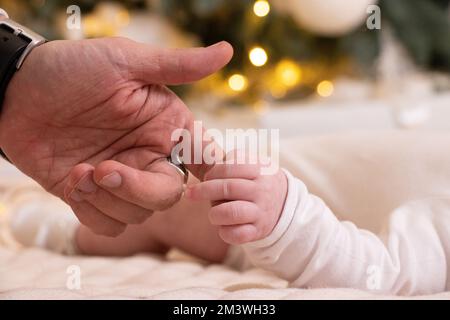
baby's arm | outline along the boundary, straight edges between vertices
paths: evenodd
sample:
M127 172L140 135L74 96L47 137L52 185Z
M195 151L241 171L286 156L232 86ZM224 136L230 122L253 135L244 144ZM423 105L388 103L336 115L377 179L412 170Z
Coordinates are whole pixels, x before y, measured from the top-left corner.
M238 175L233 174L234 184L230 183L225 172L220 183L220 174L215 176L212 183L194 186L190 192L190 198L206 198L210 196L212 188L216 188L214 200L219 202L216 210L209 214L222 231L221 237L227 242L234 244L244 243L243 247L252 263L257 266L273 271L296 287L340 287L355 288L383 293L412 295L439 292L449 288L447 277L450 254L450 200L434 199L418 203L396 210L393 214L385 235L379 237L372 233L358 228L352 223L338 221L328 207L317 197L308 193L307 189L301 181L286 173L288 184L287 196L281 214L271 203L284 202L284 196L277 193L279 178L272 178L272 191L254 188L250 195L239 186ZM226 197L218 197L224 181L227 181ZM242 198L247 202L260 201L255 205L243 205ZM252 182L257 183L259 178L251 178ZM270 184L270 177L262 180ZM274 220L276 225L269 226Z
M440 292L448 288L448 260L450 256L450 200L433 199L403 207L393 213L385 234L378 237L372 233L358 228L350 222L339 222L320 198L308 193L307 189L301 181L287 174L289 183L289 191L281 218L271 235L262 240L244 245L245 250L255 265L274 271L297 287L342 287L355 288L383 293L412 295Z

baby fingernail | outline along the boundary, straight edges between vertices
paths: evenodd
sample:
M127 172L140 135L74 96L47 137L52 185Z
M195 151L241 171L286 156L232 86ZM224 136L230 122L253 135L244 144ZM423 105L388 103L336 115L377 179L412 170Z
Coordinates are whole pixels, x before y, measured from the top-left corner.
M73 190L71 194L70 195L71 200L75 201L76 202L82 202L83 200L81 196L77 190Z
M122 183L122 178L119 173L115 172L113 172L105 176L101 179L99 183L103 186L110 188L115 188L119 187Z
M84 177L81 180L76 186L75 189L83 193L89 193L87 194L93 193L97 190L97 186L93 180L92 175L93 174L89 174Z

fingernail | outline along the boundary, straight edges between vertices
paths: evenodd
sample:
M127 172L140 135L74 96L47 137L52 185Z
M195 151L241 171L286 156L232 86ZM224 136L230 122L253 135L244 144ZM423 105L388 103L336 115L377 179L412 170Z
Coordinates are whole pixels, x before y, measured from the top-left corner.
M77 190L73 190L70 195L70 199L76 202L82 202L83 200L81 196Z
M92 173L88 174L80 180L80 182L76 185L75 189L83 193L89 193L87 194L93 193L97 190L97 186L93 180Z
M209 48L217 47L223 44L225 41L222 41L218 42L214 44L209 46Z
M115 188L119 187L122 183L122 178L119 173L115 172L113 172L105 176L101 179L99 183L103 186L110 188Z

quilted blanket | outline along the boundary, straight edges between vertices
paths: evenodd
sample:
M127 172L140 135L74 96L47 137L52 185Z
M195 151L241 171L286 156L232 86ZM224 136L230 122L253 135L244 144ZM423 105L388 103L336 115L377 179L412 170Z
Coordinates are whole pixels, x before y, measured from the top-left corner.
M140 255L131 257L117 258L74 256L64 256L38 249L20 247L9 235L4 218L8 209L8 199L15 197L17 192L27 193L27 189L37 187L4 163L0 165L0 288L0 299L401 299L405 298L372 294L367 292L345 289L305 289L289 288L287 282L267 272L256 269L237 271L222 265L208 265L176 252L172 252L166 256ZM307 183L310 188L327 202L341 219L350 219L360 226L376 232L388 212L407 200L426 196L434 192L447 192L449 177L443 176L445 160L441 151L448 142L449 135L396 135L387 134L370 136L352 135L343 139L327 138L313 139L288 145L289 154L283 156L284 166ZM361 181L369 181L380 193L364 193L360 187ZM450 299L450 291L440 294L411 298L430 299ZM388 176L398 192L392 193L384 184ZM363 159L372 159L373 169L361 166ZM417 165L421 163L435 170L427 170ZM349 167L358 174L346 175ZM78 277L78 283L73 281L74 274ZM382 168L385 174L378 174ZM405 161L413 158L417 161ZM385 141L390 141L388 148Z
M288 288L286 282L269 273L256 269L238 272L221 265L205 265L199 262L180 257L141 255L125 258L73 257L66 257L36 249L23 249L23 250L0 248L0 299L392 299L401 299L401 297L375 295L360 291L347 289L300 289ZM70 281L71 272L74 267L80 267L80 287L72 287ZM450 299L450 292L431 296L413 297L417 299Z

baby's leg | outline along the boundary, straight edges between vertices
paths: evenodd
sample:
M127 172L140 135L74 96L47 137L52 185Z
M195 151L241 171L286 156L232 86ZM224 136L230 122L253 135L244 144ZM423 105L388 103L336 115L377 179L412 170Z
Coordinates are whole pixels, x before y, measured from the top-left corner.
M176 248L210 262L222 262L226 255L228 247L218 235L216 228L209 223L208 218L209 202L200 203L182 199L177 205L163 212L157 212L143 224L129 226L123 234L116 238L110 238L96 235L84 226L80 227L76 235L76 243L81 253L88 255L105 255L124 256L144 252L165 253L171 248Z

